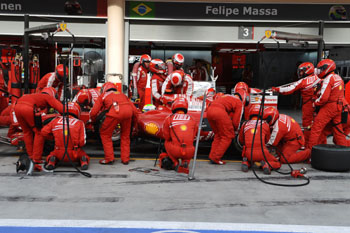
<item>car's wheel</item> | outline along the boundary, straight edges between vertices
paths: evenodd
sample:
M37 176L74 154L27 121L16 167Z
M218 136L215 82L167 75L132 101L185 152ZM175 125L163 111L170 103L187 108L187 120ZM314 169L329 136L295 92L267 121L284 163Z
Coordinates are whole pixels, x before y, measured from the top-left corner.
M350 170L350 147L341 146L337 145L321 144L323 145L317 145L312 148L311 157L311 163L312 167L319 170L335 172L342 172Z

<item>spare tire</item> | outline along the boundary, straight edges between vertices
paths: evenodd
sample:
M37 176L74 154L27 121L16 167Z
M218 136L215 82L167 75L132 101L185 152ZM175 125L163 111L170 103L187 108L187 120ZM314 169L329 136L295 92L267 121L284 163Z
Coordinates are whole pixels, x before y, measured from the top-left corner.
M313 168L324 171L337 172L344 172L350 170L350 147L342 146L338 145L323 144L319 145L313 146L311 154L311 164Z

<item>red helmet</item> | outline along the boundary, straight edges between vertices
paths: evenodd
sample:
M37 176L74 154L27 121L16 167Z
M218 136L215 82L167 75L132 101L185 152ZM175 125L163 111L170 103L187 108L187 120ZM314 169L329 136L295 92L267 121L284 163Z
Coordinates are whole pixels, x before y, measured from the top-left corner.
M216 93L215 89L213 88L209 88L206 92L207 97L214 97Z
M79 91L77 95L76 102L81 105L84 106L86 106L90 104L92 100L92 95L88 89L83 89Z
M237 92L239 90L245 90L243 91L249 92L249 88L247 84L244 82L239 82L235 85L234 90L234 92Z
M46 87L42 89L41 92L42 93L44 93L50 95L52 97L56 98L56 99L58 98L56 89L52 87Z
M184 63L184 57L181 53L177 53L173 55L172 58L172 62L177 65L181 67Z
M317 65L317 74L319 78L325 78L328 74L332 72L336 69L336 65L334 61L330 59L323 59L325 60L321 60Z
M111 82L106 82L108 83L104 83L100 90L101 94L102 94L110 90L118 91L117 90L117 88L115 84Z
M251 119L253 117L257 117L259 116L260 108L262 106L258 105L252 105L249 110L249 119Z
M166 64L160 59L153 59L152 61L151 59L150 66L150 71L157 74L165 74L166 70Z
M279 113L277 109L273 107L267 107L264 109L263 118L263 119L267 121L270 124L268 125L273 125L279 117Z
M297 71L297 74L299 78L300 79L311 75L314 74L314 65L310 62L305 62L301 64L300 64Z
M220 98L225 95L224 93L220 92L219 92L215 94L213 99L215 100Z
M151 62L152 58L147 54L143 54L143 56L142 54L140 58L140 62L143 66L145 62Z
M176 113L176 111L181 110L185 112L186 113L187 113L188 107L188 102L186 98L180 97L178 98L176 98L172 104L171 109L173 113Z
M64 66L63 64L59 64L59 66L58 64L55 70L56 74L56 76L61 80L63 80L64 74ZM68 77L69 71L67 66L66 69L66 77Z
M180 71L174 71L174 72L169 75L171 75L170 80L174 87L175 86L179 86L182 82L184 76L184 72Z
M69 102L68 105L68 113L76 118L79 118L80 116L81 109L80 108L79 104L71 102Z

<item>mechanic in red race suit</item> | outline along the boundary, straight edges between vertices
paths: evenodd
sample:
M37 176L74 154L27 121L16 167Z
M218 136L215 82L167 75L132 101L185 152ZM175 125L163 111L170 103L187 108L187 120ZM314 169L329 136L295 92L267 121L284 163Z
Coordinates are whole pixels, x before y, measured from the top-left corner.
M161 91L162 85L164 81L166 78L166 66L164 62L160 59L153 59L150 63L150 71L152 72L151 85L152 91L153 103L156 107L160 105L162 105L161 98Z
M236 95L239 97L243 104L244 108L244 119L248 120L249 118L249 112L250 108L249 104L250 96L250 89L246 83L244 82L238 82L235 86L233 90L234 91L234 95Z
M172 59L171 60L167 60L166 63L167 69L167 73L170 74L175 71L177 70L181 70L183 71L184 57L181 53L175 53L172 57Z
M248 113L250 119L243 124L240 130L239 135L239 140L241 145L243 145L242 156L242 165L241 167L242 171L247 172L250 167L251 162L260 162L261 166L263 170L264 174L271 174L271 169L269 164L275 169L279 169L281 166L280 162L269 152L265 144L268 142L270 135L270 131L269 124L267 121L259 119L258 118L260 107L259 105L255 105L250 107L249 114ZM279 116L270 113L264 109L265 116L263 118L271 117L267 120L270 122L275 122Z
M302 126L304 129L304 133L305 141L307 144L310 134L310 130L314 117L313 115L314 113L313 103L314 89L317 84L322 81L314 73L314 65L309 62L305 62L300 64L297 70L297 72L299 79L298 81L285 85L278 87L273 87L271 88L273 92L276 92L284 95L288 95L293 93L296 91L300 90L302 98Z
M55 72L48 73L42 77L38 83L38 86L36 90L37 93L40 93L43 88L48 87L52 87L56 89L57 88L58 95L58 99L61 101L63 101L63 85L64 69L64 65L62 64L58 64L55 70ZM68 69L66 66L66 77L68 77Z
M266 144L278 148L277 152L280 156L280 162L284 164L287 163L297 163L305 161L309 161L311 153L311 149L305 149L305 139L302 131L298 123L291 117L287 115L278 113L278 110L272 107L268 107L264 110L267 112L271 111L275 111L277 116L279 116L275 123L271 125L272 130L269 142Z
M193 143L196 136L198 125L194 119L187 113L188 107L188 103L186 98L177 98L173 103L171 108L173 113L166 118L163 127L163 133L165 141L165 148L167 153L163 153L160 155L161 167L169 170L175 168L175 171L188 174L189 172L188 165L189 167L190 161L194 157L195 148ZM178 162L181 158L181 164Z
M80 108L84 110L90 110L93 105L94 105L94 101L92 97L91 92L87 89L81 89L75 96L72 101L74 103L75 103L79 104Z
M42 136L46 138L53 134L55 143L55 147L53 151L46 157L47 164L46 168L49 170L53 170L55 167L58 161L62 160L66 162L79 162L82 170L87 170L89 162L89 157L82 148L86 142L85 126L83 121L79 120L80 114L80 106L76 103L68 103L68 110L69 116L67 116L69 121L67 126L67 119L62 116L56 118L46 125L45 125L41 131ZM65 145L64 140L63 129L64 128L65 132L69 132L65 136L66 144L68 141L67 149L68 155L65 155Z
M140 63L136 63L135 66L137 67L137 71L132 73L133 79L134 90L138 89L137 90L137 92L139 96L140 101L139 105L139 109L143 110L142 109L145 104L145 90L147 83L148 74L149 70L149 66L151 61L152 60L150 56L146 54L143 54L140 58Z
M214 101L210 105L207 110L207 118L212 129L214 133L214 139L212 143L211 150L209 156L210 162L216 164L223 165L226 163L221 160L224 154L231 143L232 140L235 136L235 132L239 130L239 125L242 117L243 109L243 105L241 101L238 97L230 95L222 95L221 97L217 98L214 97ZM230 114L232 114L232 118L231 120Z
M168 75L163 84L161 92L162 92L162 97L166 92L171 91L173 95L174 94L185 94L189 97L192 96L194 86L193 81L190 75L186 74L182 71L178 70Z
M110 82L106 82L101 89L102 94L98 98L90 112L90 117L94 122L100 110L107 110L106 117L101 126L100 131L100 135L103 146L105 157L104 159L99 161L101 165L102 164L114 164L114 152L112 138L113 132L119 123L120 124L121 130L120 142L121 154L121 160L124 165L128 165L130 158L130 134L133 116L136 121L137 113L137 109L127 97L124 93L117 92L117 88L116 85Z
M311 130L308 145L307 143L307 148L312 149L313 146L318 144L319 139L321 134L323 130L329 122L333 122L333 136L336 144L345 146L347 145L346 138L343 131L343 127L341 123L341 113L343 108L344 96L344 83L342 79L339 75L335 74L336 65L333 60L329 59L324 59L318 63L316 72L315 72L322 81L320 96L315 100L314 105L320 108L318 113L314 120Z
M18 99L16 104L14 108L15 114L18 122L23 131L24 141L26 148L27 153L32 160L36 163L40 163L41 161L44 143L44 139L41 135L41 130L40 125L35 125L34 112L37 111L43 110L46 108L51 107L58 111L59 113L63 114L63 105L56 99L57 95L56 90L52 87L46 87L39 93L27 94ZM40 170L41 166L36 166Z

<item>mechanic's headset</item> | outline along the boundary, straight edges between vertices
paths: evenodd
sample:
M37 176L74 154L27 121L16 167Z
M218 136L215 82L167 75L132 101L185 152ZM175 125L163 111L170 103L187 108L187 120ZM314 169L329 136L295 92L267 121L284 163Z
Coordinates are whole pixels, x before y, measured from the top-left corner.
M243 106L247 107L248 106L250 102L250 98L248 94L245 99L245 105ZM243 102L243 98L240 93L236 92L235 91L234 95L237 95L242 102Z

